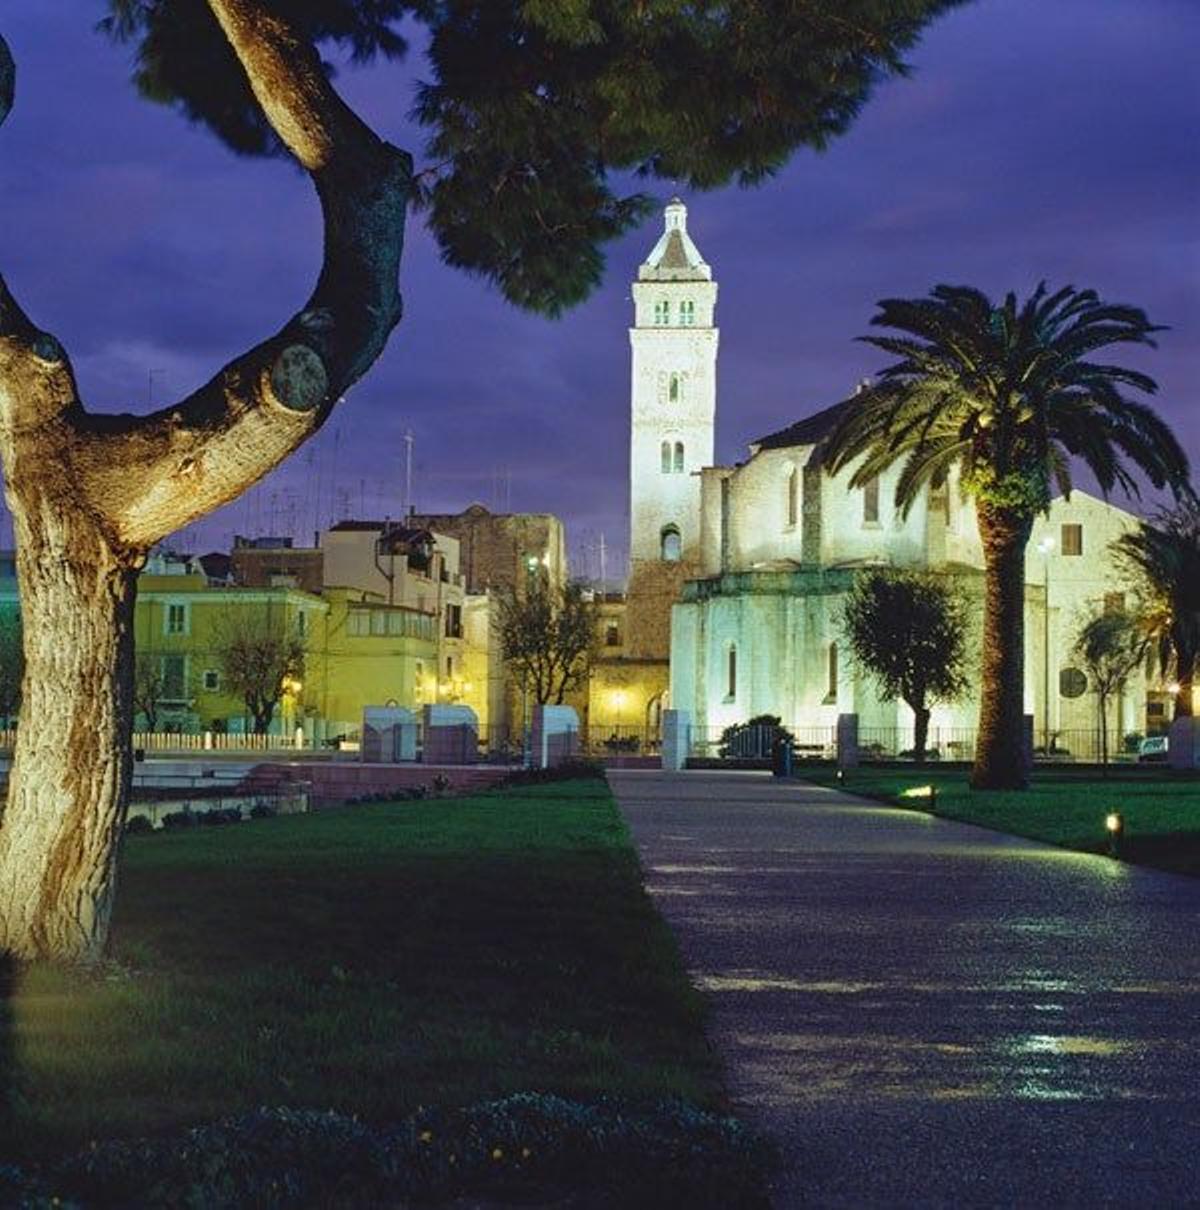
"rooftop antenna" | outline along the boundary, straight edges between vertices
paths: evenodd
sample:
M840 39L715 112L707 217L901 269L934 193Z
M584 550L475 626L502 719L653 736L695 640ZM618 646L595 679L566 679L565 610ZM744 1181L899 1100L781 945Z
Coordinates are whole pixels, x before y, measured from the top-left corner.
M405 433L403 438L406 447L405 460L405 507L407 514L411 516L415 510L415 503L413 499L413 454L414 434L410 427Z
M605 535L602 530L599 537L599 577L601 594L606 593L606 542Z
M337 472L337 464L340 445L340 436L341 432L340 426L334 429L334 440L333 444L330 495L330 526L336 522L333 515L343 491L338 487Z

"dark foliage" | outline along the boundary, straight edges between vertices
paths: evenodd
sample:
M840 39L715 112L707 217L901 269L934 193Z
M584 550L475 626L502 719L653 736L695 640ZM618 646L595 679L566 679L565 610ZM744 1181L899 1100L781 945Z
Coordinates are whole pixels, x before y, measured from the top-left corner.
M624 187L629 174L707 189L733 182L756 185L780 169L798 147L821 148L848 128L881 79L905 71L901 56L915 44L925 23L963 0L738 0L660 0L640 4L614 0L264 0L314 42L337 45L358 61L400 57L406 48L396 24L409 17L424 27L428 60L413 112L428 133L421 196L446 263L485 276L519 306L554 315L584 298L599 283L604 267L603 245L640 222L649 199ZM207 125L229 146L244 154L277 154L280 150L204 0L111 0L105 31L136 46L135 81L142 94Z
M785 740L794 745L795 738L789 730L783 727L780 716L765 714L753 717L745 722L726 727L721 733L719 755L724 758L761 759L771 756L778 742Z
M623 1206L766 1207L765 1178L775 1160L770 1147L734 1119L718 1116L677 1101L639 1107L607 1100L588 1105L532 1092L456 1110L423 1110L393 1127L376 1127L334 1112L271 1108L190 1130L185 1135L96 1144L50 1172L34 1175L12 1167L0 1167L0 1197L5 1205L253 1206L272 1207L397 1203L397 1199L443 1199L467 1192L525 1200L577 1190Z
M603 762L578 758L554 767L542 769L526 769L511 773L500 783L504 787L516 787L582 779L604 779L605 773Z

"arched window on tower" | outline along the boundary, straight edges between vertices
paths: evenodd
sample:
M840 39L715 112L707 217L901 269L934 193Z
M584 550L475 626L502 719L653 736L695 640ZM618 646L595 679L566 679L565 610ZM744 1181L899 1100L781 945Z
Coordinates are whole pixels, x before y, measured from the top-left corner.
M668 562L678 562L681 558L681 542L680 533L677 527L673 525L668 525L661 530L660 541L661 560Z
M671 403L676 403L681 401L683 396L683 383L681 374L676 372L672 372L669 377L668 388L668 401Z
M785 484L785 507L786 527L790 529L796 526L798 518L798 501L799 479L797 470L793 466L788 473Z
M669 325L670 319L670 304L668 300L659 300L654 305L654 322L656 326L665 326Z
M828 650L827 681L827 692L823 703L828 704L836 703L838 695L838 678L839 674L838 661L838 646L836 642L830 642Z
M684 469L684 446L682 442L675 442L674 447L674 473L682 473Z
M671 443L664 440L661 444L661 472L665 474L671 472L672 466L672 452Z
M732 701L736 698L737 690L737 652L736 645L730 644L727 650L727 686L726 701Z
M681 326L689 327L694 325L695 319L695 305L693 300L684 300L680 302L679 313L679 318Z

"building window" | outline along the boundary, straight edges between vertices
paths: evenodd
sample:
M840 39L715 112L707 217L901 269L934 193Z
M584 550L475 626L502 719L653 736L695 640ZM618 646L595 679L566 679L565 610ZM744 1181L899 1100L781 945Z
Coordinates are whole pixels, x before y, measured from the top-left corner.
M785 505L786 527L790 529L796 526L798 518L798 498L799 476L796 469L792 468L787 476L785 491Z
M676 372L672 372L669 377L668 384L668 402L672 403L676 403L681 401L683 397L683 386L682 375Z
M446 660L446 673L447 679L453 679L453 657L448 656Z
M737 691L737 651L735 645L730 645L727 652L727 691L726 700L735 700Z
M384 636L387 632L388 624L387 613L382 610L372 610L370 613L370 632L372 636Z
M682 473L684 469L684 446L682 442L676 442L674 445L674 473Z
M671 472L672 459L671 448L671 444L664 440L661 445L661 471L665 474Z
M605 643L606 647L616 647L620 646L620 631L617 622L608 622L606 626Z
M660 300L654 304L654 322L656 326L665 326L669 325L670 319L670 303L666 300Z
M863 487L863 523L867 525L879 524L879 477L875 476L866 482Z
M831 704L836 703L838 695L838 648L836 642L830 642L827 657L827 690L824 704Z
M1083 556L1083 536L1081 524L1062 524L1061 529L1061 553L1065 556Z
M679 561L681 557L681 540L678 528L672 525L664 528L661 533L661 557L664 561L671 562Z
M220 676L218 671L210 669L203 672L203 686L206 692L215 692L220 690Z
M363 637L370 634L370 611L358 609L349 611L347 623L347 635L354 637Z
M182 655L164 655L161 664L162 700L169 702L182 702L186 700L186 657Z
M308 632L308 624L307 613L301 609L297 616L296 628L298 636L302 638L306 637Z
M165 632L170 635L184 635L188 633L187 622L187 604L169 604L166 609L165 620Z
M451 604L446 606L445 625L445 638L462 638L462 606Z
M691 300L684 300L680 303L679 316L681 326L689 327L694 325L695 317L695 303Z
M1105 614L1119 614L1125 612L1125 593L1118 591L1104 594L1103 605L1103 610Z

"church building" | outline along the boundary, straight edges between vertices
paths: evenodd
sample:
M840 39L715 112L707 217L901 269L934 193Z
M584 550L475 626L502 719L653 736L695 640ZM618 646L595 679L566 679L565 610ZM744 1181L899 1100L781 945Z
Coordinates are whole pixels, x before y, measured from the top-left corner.
M912 714L903 703L881 701L874 681L853 666L841 637L840 614L855 575L864 568L885 566L934 570L960 577L964 590L982 600L983 556L972 502L960 494L955 476L942 491L927 491L905 517L893 505L898 466L858 490L848 486L854 467L830 477L822 464L822 442L853 398L805 415L750 443L747 459L732 466L715 466L717 283L687 230L687 208L676 198L666 208L664 230L633 285L630 475L630 570L623 641L627 658L652 662L669 659L669 690L660 701L688 713L698 737L762 714L778 715L798 736L828 734L840 714L858 714L861 737L898 751L911 734ZM1078 490L1067 500L1059 497L1036 523L1026 557L1026 710L1035 716L1035 741L1089 755L1096 743L1097 700L1073 650L1079 627L1095 610L1123 605L1123 594L1107 552L1112 540L1137 524L1136 516ZM1146 670L1134 677L1114 709L1113 741L1166 724L1167 701ZM934 708L931 737L945 756L968 756L978 715L978 690Z

